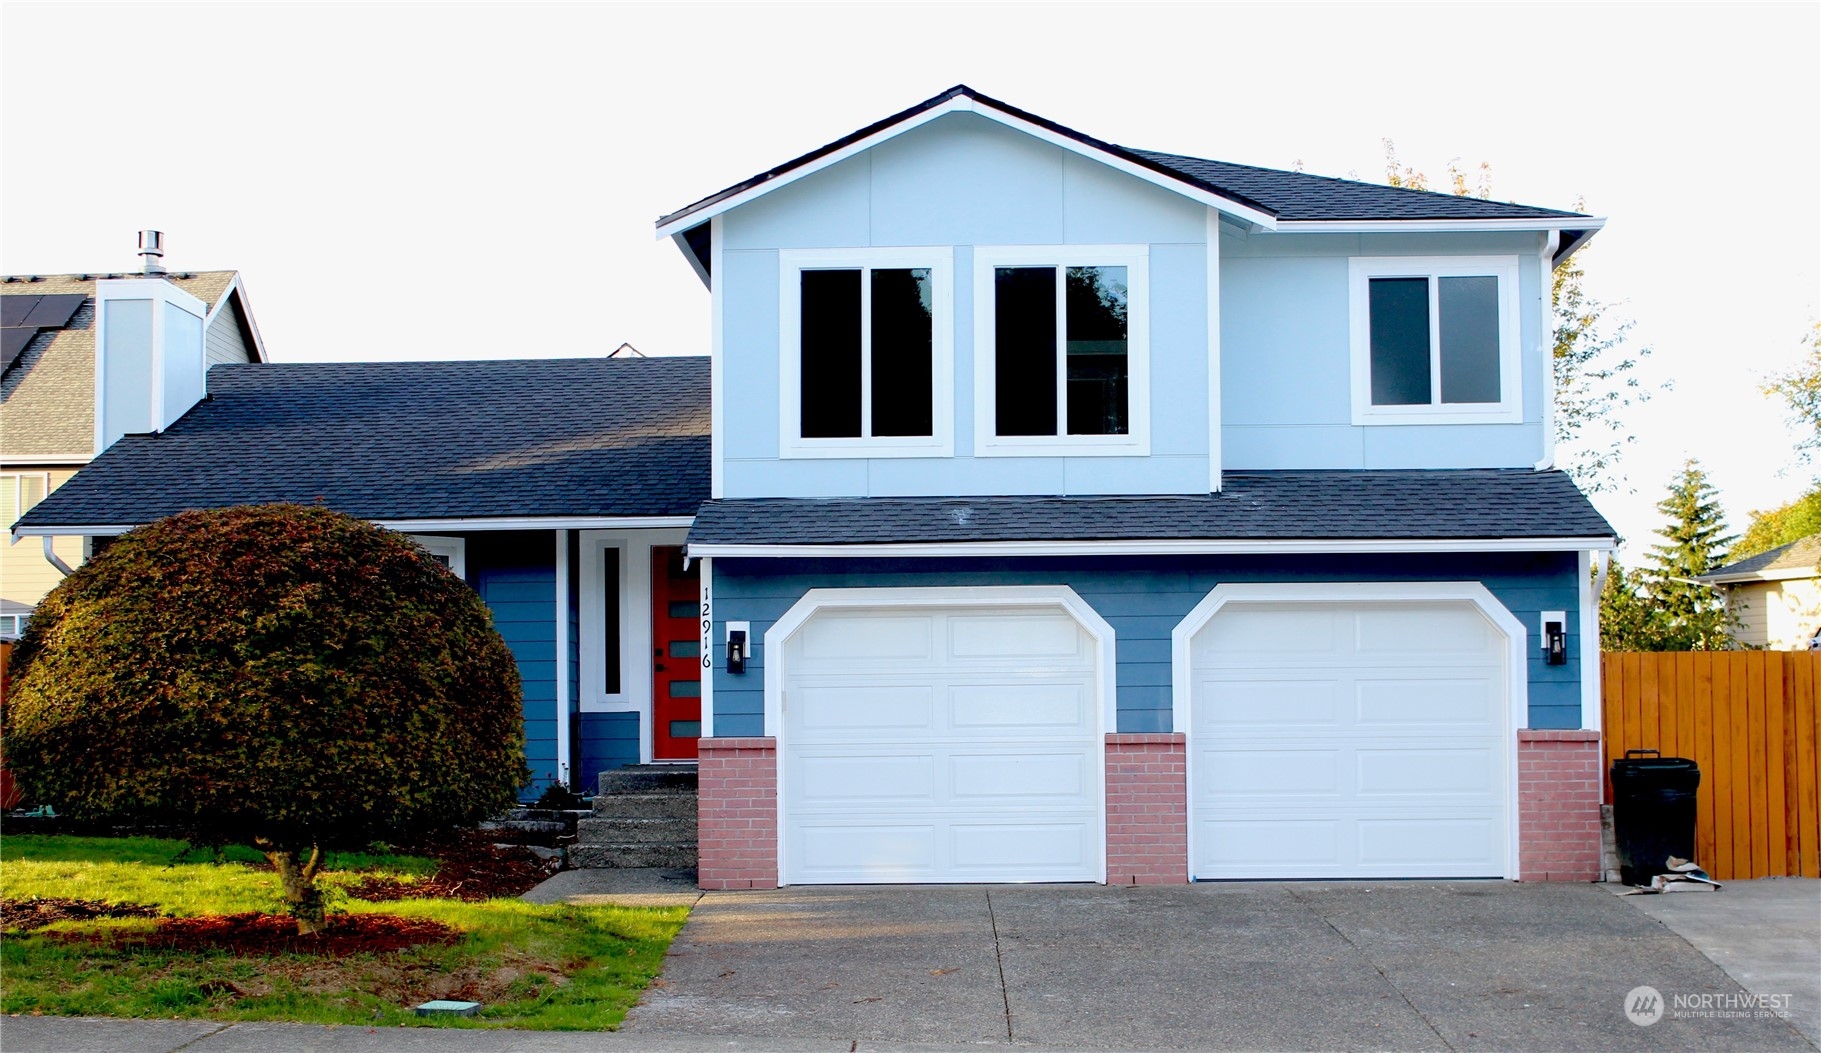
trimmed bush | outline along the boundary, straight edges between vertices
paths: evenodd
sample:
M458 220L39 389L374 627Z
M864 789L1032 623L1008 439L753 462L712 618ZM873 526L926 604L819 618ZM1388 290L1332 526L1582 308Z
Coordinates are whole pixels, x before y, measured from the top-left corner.
M75 817L170 826L201 843L250 843L266 852L280 872L291 907L306 931L323 923L313 881L322 850L475 820L509 807L527 780L520 685L515 662L473 590L404 536L322 508L264 504L181 514L124 534L57 586L40 604L15 651L4 729L7 762L33 797Z

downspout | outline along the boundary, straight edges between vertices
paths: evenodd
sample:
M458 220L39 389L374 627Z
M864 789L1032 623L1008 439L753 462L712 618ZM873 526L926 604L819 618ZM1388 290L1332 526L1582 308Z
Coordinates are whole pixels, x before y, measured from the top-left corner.
M73 574L74 570L55 553L53 545L55 539L49 535L43 535L42 540L42 550L45 558L62 576L67 577Z
M1555 468L1555 379L1552 288L1553 284L1554 258L1561 241L1561 230L1551 229L1545 236L1539 260L1539 297L1541 305L1541 318L1540 341L1544 366L1542 406L1543 447L1544 455L1533 467L1537 472Z

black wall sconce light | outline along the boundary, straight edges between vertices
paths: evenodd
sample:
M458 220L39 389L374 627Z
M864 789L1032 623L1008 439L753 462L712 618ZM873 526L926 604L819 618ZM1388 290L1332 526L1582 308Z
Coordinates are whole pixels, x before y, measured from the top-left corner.
M746 667L746 663L750 653L749 635L750 627L748 622L728 622L727 627L727 672L731 674L744 674Z
M1543 643L1546 665L1565 665L1567 661L1566 638L1566 611L1545 611L1541 613Z

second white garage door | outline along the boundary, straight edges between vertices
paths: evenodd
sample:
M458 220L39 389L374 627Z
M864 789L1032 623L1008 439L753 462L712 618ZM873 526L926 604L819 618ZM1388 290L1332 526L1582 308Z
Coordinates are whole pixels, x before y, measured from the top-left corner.
M912 608L830 608L817 611L783 646L781 766L784 880L789 883L1088 881L1102 879L1102 735L1097 714L1097 642L1066 612L1056 608L916 607Z
M1220 609L1192 640L1192 875L1202 878L1495 877L1507 874L1508 638L1468 602L1400 602L1392 603L1236 603Z

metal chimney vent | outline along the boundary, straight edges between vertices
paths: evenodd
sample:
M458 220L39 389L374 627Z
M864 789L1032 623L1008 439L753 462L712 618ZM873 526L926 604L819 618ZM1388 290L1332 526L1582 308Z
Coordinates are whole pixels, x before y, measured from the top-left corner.
M163 262L164 253L162 232L148 229L140 231L138 236L139 254L143 264L143 273L149 275L160 275L166 272Z

